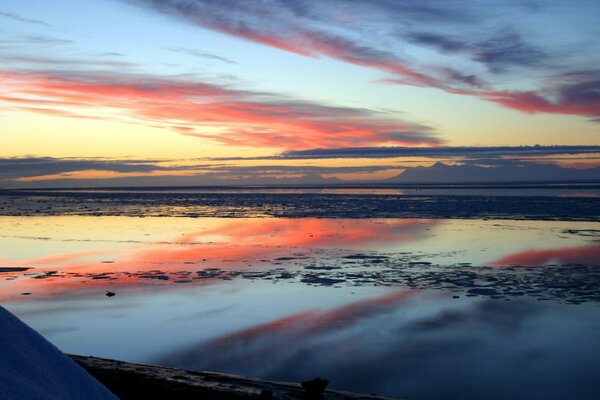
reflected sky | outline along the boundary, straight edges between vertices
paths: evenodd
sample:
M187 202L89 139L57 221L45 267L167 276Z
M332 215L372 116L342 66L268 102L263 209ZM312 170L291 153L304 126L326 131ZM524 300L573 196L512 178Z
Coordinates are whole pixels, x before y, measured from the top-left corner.
M158 362L195 369L216 369L288 380L300 380L307 376L323 374L342 387L354 390L391 394L411 399L459 398L463 399L594 398L600 391L598 380L599 364L595 355L600 348L600 341L588 333L600 328L597 307L581 307L574 310L551 304L519 300L511 303L489 299L449 302L430 292L395 292L355 302L327 311L313 310L291 315L179 350L157 359Z
M298 380L321 376L330 379L335 388L417 399L452 398L596 398L600 389L594 378L600 373L600 363L593 356L600 348L600 340L590 333L598 330L600 295L600 225L586 222L404 219L249 218L156 218L59 216L55 217L0 217L3 228L0 238L0 301L64 351L142 362L221 371L284 380ZM105 296L106 291L117 293L113 298Z

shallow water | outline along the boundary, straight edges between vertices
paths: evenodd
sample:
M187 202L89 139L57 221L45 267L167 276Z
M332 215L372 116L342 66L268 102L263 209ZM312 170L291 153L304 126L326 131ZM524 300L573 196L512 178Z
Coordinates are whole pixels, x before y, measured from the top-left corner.
M331 380L331 387L412 399L457 398L597 399L600 392L599 373L600 329L600 224L595 222L425 219L229 218L157 218L66 216L13 217L0 217L0 302L66 352L295 381L322 375Z

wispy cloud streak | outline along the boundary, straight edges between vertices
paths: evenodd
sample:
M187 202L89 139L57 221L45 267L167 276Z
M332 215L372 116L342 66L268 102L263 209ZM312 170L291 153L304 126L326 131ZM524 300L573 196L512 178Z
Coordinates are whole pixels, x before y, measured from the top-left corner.
M565 36L540 41L547 33L540 30L540 19L554 17L561 12L558 6L550 4L527 7L518 2L483 4L463 1L456 3L432 2L425 5L403 2L337 0L325 3L316 1L291 2L269 1L248 3L240 1L124 0L196 25L306 57L326 57L386 72L390 76L380 82L438 88L451 93L473 96L525 113L550 113L598 117L600 113L598 91L599 71L581 75L571 66L563 63L567 46ZM588 41L594 29L583 25L575 12L562 22L577 29L577 35L570 35L571 40ZM590 66L599 61L590 48L587 57ZM570 76L570 82L556 85L556 78L547 80L548 76L563 78ZM432 50L439 54L433 58L418 55ZM515 71L525 84L515 84ZM590 1L590 12L600 12Z
M4 12L0 11L0 17L2 17L25 23L38 25L49 26L49 24L45 22L40 20L27 18L13 13Z
M317 159L340 158L384 158L407 157L468 157L477 158L513 157L578 154L600 153L600 146L571 146L558 145L554 146L467 146L412 147L364 147L342 148L327 148L287 151L273 158L292 159Z
M76 112L80 106L89 112L94 109L113 110L156 124L171 128L185 135L204 138L227 145L246 146L259 146L289 149L300 149L318 146L322 147L372 145L438 145L442 143L431 127L401 120L385 113L362 108L337 107L323 104L286 98L273 93L255 92L236 89L229 86L183 79L166 78L136 74L111 74L89 73L61 74L17 72L0 72L0 79L9 84L8 88L0 91L3 100L18 109L48 113L47 107L40 109L40 102L59 104L77 104L72 109L56 108L60 110Z
M189 55L210 60L214 60L223 62L229 64L237 64L236 62L227 58L211 53L201 51L193 49L182 47L170 47L164 49L173 52L180 53Z

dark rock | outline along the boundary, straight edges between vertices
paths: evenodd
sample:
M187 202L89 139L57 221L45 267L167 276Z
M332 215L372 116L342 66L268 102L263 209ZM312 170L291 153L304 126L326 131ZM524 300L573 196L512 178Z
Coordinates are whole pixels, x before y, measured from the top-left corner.
M105 296L110 297L112 297L116 295L117 294L111 291L106 291Z
M467 291L468 294L475 295L486 295L490 296L499 295L503 293L501 293L495 289L491 288L472 288Z
M312 396L317 396L324 392L329 382L328 380L317 377L316 379L301 382L301 385L307 395Z
M310 266L305 266L304 269L313 270L330 270L341 269L341 267L333 266L316 266L312 265Z
M25 267L0 267L0 273L20 272L26 271L30 269L31 268Z
M169 280L169 276L165 275L153 275L149 274L147 275L141 275L140 278L145 279L166 280Z
M331 286L335 284L345 282L345 280L343 279L338 279L310 276L309 276L302 279L301 278L301 282L309 284L319 285L326 286Z

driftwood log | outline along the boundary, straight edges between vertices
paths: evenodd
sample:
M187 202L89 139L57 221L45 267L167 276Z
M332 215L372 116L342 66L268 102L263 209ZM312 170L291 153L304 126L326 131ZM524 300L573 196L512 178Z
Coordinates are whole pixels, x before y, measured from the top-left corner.
M276 382L214 372L198 372L166 367L139 364L107 359L74 355L68 355L122 400L139 399L147 400L162 399L186 400L211 399L217 400L244 399L296 399L357 400L390 400L390 398L376 395L366 395L334 390L325 390L320 393L312 389L314 385L308 384L309 390L300 383Z

